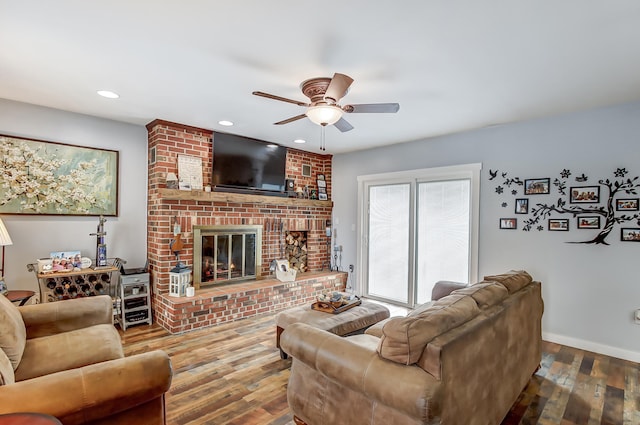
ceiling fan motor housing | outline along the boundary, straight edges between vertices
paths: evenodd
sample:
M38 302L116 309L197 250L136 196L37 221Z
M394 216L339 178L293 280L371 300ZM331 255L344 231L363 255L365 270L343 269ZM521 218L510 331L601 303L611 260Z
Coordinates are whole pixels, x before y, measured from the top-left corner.
M319 77L306 80L301 83L300 87L304 95L310 99L312 104L319 103L328 103L324 97L324 96L329 85L333 78L323 77ZM344 97L348 93L348 88L340 97L340 98ZM336 103L340 99L329 99L332 101L331 104Z

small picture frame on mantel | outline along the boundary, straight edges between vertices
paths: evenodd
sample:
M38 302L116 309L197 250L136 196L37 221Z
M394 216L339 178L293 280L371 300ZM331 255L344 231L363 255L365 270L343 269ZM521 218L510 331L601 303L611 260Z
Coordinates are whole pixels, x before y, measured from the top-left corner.
M318 195L318 199L321 200L328 200L328 197L326 188L326 184L325 175L323 174L319 174L317 175Z

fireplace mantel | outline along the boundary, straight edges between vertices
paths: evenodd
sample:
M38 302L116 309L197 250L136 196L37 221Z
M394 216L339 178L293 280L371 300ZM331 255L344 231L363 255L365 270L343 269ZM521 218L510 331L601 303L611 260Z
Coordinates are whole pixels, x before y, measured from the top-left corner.
M220 192L190 191L183 190L160 188L158 194L160 199L169 200L188 200L210 202L248 203L266 205L291 206L333 207L333 201L315 200L261 195Z

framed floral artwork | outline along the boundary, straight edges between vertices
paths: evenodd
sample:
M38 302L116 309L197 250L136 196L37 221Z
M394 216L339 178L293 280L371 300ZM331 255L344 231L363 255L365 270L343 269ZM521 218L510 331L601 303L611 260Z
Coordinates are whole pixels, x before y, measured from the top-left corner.
M92 148L11 136L0 135L0 156L2 163L2 169L0 173L0 213L5 214L75 215L92 216L118 216L118 151Z

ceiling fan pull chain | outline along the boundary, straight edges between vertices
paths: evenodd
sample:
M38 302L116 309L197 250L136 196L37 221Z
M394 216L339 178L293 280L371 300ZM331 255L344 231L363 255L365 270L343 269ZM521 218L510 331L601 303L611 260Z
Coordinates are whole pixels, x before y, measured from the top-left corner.
M325 125L321 125L321 137L320 150L322 151L326 151L325 134Z

